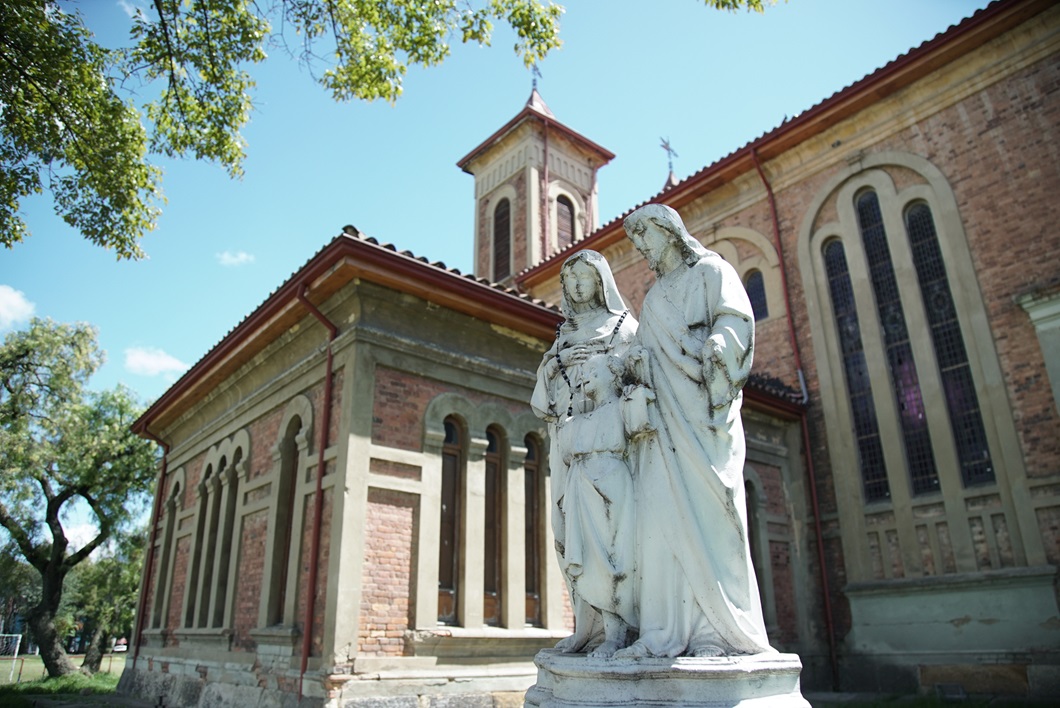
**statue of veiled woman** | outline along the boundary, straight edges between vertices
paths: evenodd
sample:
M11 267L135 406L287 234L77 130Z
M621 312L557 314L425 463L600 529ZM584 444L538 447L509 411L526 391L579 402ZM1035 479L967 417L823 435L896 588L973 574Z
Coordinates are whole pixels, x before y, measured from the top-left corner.
M556 341L546 353L539 368L532 406L536 414L550 424L552 483L552 521L559 561L570 591L575 617L575 633L558 644L559 649L572 652L588 651L591 657L608 657L627 644L628 631L637 624L633 587L633 490L622 413L622 376L625 356L638 325L625 306L606 260L598 252L583 250L568 258L560 272L565 320L558 329Z

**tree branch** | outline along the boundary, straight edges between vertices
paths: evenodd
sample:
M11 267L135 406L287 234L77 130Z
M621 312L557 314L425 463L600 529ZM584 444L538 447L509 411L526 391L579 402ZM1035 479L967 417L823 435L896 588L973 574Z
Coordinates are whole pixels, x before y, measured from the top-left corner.
M0 526L3 526L15 541L26 560L41 573L47 564L47 559L40 548L34 545L21 524L10 516L5 506L0 503Z
M63 132L67 133L70 138L70 143L86 167L90 167L90 163L81 147L81 143L85 140L71 127L71 123L77 120L76 115L71 122L70 116L66 116L62 108L52 100L49 93L17 62L0 51L0 59L10 66L29 84L34 87L43 100L47 103L49 108L56 116L65 116L65 119L60 118ZM17 52L17 48L11 46L0 34L0 43Z
M186 124L187 120L186 113L179 92L174 88L180 84L175 72L176 54L170 38L169 26L167 22L162 4L162 0L154 0L154 5L157 11L164 44L165 44L168 59L167 66L167 70L170 88L176 99L177 107L182 122Z

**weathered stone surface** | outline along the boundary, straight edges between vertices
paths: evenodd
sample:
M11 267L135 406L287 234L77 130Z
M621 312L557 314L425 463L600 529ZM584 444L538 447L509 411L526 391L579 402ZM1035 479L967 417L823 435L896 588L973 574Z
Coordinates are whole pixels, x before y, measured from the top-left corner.
M750 656L703 658L686 657L674 659L593 659L582 655L564 654L556 650L542 650L535 659L539 671L537 684L527 692L525 705L536 708L563 708L579 706L657 706L697 708L713 708L739 706L743 708L809 708L809 703L801 696L799 680L801 663L795 654L761 654Z

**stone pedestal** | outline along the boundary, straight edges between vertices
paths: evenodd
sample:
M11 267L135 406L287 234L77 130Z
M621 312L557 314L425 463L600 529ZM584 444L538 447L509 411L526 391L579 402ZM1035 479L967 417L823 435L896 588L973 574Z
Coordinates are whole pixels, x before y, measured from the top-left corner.
M809 708L810 704L801 696L799 680L802 662L795 654L767 654L714 658L638 659L591 659L584 655L559 653L555 648L540 651L535 658L538 674L537 683L526 693L525 706L544 708L559 708L589 706L687 707L720 708Z

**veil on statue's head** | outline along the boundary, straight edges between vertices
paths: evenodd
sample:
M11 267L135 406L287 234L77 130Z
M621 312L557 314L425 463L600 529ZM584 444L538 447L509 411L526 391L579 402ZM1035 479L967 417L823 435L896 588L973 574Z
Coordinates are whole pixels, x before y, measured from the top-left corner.
M582 262L594 269L597 274L604 305L608 311L615 315L622 315L627 308L620 293L609 265L604 257L598 252L586 249L579 251L568 258L561 267L560 276L563 302L562 311L565 317L569 320L574 316L575 310L568 298L566 288L562 286L563 276L565 272L577 262Z

